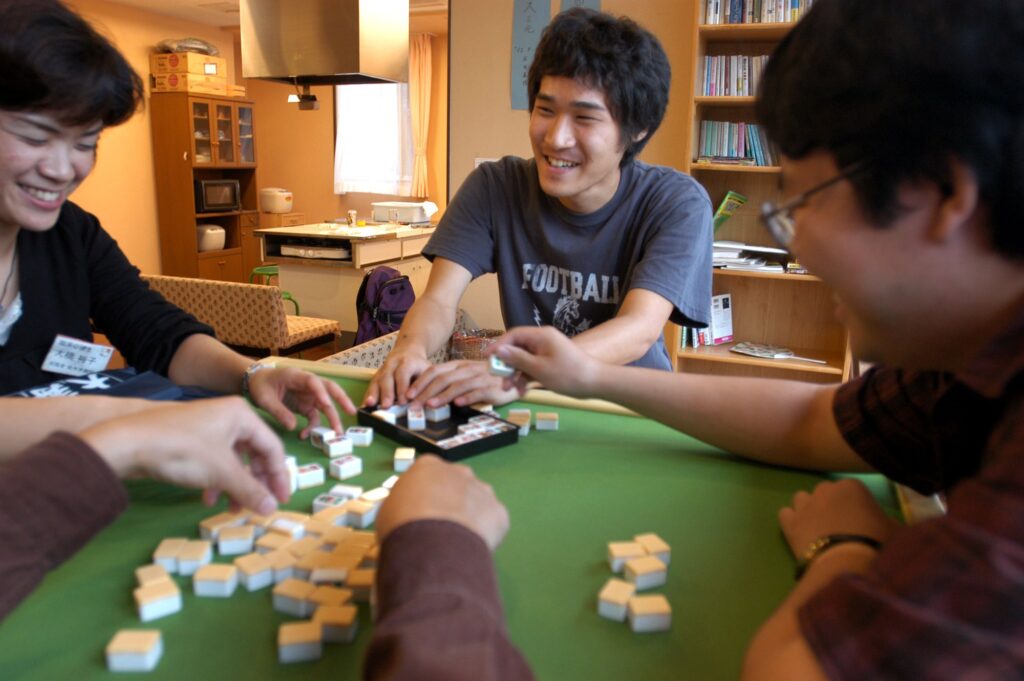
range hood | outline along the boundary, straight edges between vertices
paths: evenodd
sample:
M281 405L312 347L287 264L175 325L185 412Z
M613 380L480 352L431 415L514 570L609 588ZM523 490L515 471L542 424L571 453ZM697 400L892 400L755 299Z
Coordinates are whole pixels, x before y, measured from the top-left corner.
M403 82L408 80L409 0L240 0L242 71L244 77L267 79L298 85L316 85Z

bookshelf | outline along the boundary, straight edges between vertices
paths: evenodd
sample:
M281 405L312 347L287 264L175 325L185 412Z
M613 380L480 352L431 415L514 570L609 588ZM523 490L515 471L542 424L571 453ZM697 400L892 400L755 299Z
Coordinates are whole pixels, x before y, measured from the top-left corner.
M699 348L680 348L682 337L680 327L670 324L666 340L674 357L677 371L707 374L785 378L822 383L840 382L850 378L853 365L846 331L834 317L832 291L815 276L715 269L713 276L713 295L731 293L734 342L748 341L785 346L797 355L826 360L824 365L796 360L766 360L730 352L733 343ZM688 97L687 171L705 187L715 208L730 189L742 193L749 199L717 232L715 238L769 246L775 245L760 221L760 206L765 200L781 200L779 166L745 166L698 162L701 120L755 123L754 96L704 96L705 56L756 56L769 54L790 29L793 23L705 24L705 1L694 2L696 33L693 42L694 87Z

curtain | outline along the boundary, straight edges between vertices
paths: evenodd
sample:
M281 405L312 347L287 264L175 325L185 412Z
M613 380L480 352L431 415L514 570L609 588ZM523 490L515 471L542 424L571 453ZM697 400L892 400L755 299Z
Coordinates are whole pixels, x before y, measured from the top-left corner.
M408 84L393 84L336 85L336 137L334 191L338 194L353 192L411 196L413 152Z
M428 197L428 174L426 152L430 116L431 70L431 58L432 40L429 34L412 35L410 41L409 70L409 91L412 135L414 152L411 194L417 197Z

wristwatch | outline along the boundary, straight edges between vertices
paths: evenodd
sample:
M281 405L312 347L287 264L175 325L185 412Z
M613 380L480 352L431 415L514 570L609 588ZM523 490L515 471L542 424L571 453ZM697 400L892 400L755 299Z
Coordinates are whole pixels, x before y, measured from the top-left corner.
M871 537L854 534L833 534L820 537L812 542L796 566L795 577L798 581L817 557L832 547L845 543L857 543L868 546L877 550L881 548L881 542Z
M276 366L270 363L254 362L247 367L243 374L241 392L243 396L250 396L250 382L252 376L262 370L274 368Z

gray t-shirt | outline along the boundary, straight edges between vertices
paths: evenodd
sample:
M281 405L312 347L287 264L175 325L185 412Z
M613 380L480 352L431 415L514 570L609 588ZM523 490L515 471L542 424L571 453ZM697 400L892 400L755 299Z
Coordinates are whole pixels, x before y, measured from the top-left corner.
M508 156L496 162L480 164L464 181L423 252L431 261L436 255L464 266L474 278L488 272L497 272L502 313L506 326L552 325L571 337L616 316L626 293L635 287L651 291L672 302L671 322L700 327L708 324L711 292L712 229L710 200L702 187L690 177L674 169L634 161L624 166L616 195L598 211L588 214L575 214L540 189L534 161ZM634 365L670 369L671 365L662 335Z

